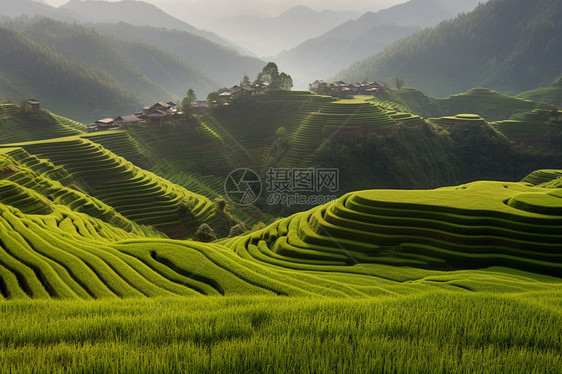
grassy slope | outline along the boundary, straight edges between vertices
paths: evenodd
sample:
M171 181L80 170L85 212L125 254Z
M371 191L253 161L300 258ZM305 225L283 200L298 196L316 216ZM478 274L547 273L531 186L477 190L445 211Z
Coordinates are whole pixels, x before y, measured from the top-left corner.
M542 103L554 105L562 108L562 77L559 77L551 86L547 87L542 87L532 90L521 93L517 96L524 99Z
M21 143L0 146L4 148L22 147L28 152L41 158L47 158L57 166L62 168L72 176L70 183L75 183L82 189L115 208L126 217L139 223L154 226L177 237L195 229L201 223L211 221L215 216L215 207L209 199L190 192L134 165L90 140L78 137L67 137L48 141Z
M484 291L491 289L507 291L546 290L560 286L556 279L496 267L506 267L559 276L562 272L562 260L559 253L562 207L558 189L535 187L521 183L479 182L467 185L430 191L396 191L374 190L347 194L333 203L280 220L260 231L211 244L154 239L137 239L151 232L117 218L113 210L97 200L68 190L56 192L58 185L44 177L57 173L63 181L75 176L52 164L37 163L19 148L4 148L7 155L3 170L0 228L2 235L0 263L3 276L0 290L3 298L91 298L190 295L278 294L285 295L363 296L390 293L406 294L437 289ZM32 185L34 170L26 171L22 165L34 166L43 184ZM560 174L543 172L541 182L555 179ZM493 267L487 271L470 270Z
M537 89L537 95L531 97L524 94L513 97L499 92L484 88L474 88L462 93L439 99L429 97L420 91L412 88L407 88L396 90L389 90L382 96L376 99L378 104L399 108L404 111L418 114L427 118L434 117L452 116L462 113L471 113L478 114L512 142L531 152L537 151L560 151L560 125L562 113L554 107L540 103L555 104L550 100L544 100L542 93L550 92L554 93L559 87L555 83L552 87ZM527 159L533 158L527 155Z

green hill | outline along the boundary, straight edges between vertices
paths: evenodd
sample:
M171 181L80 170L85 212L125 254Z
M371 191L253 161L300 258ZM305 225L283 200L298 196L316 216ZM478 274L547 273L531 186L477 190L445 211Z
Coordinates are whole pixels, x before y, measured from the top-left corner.
M481 182L430 191L407 191L373 190L346 194L333 203L280 220L260 231L211 244L145 238L155 234L125 221L105 220L86 214L108 206L83 194L78 210L70 210L79 200L63 200L70 192L38 173L40 184L31 189L22 185L22 173L37 173L37 164L31 166L29 155L20 148L4 149L0 207L0 227L3 245L0 253L1 289L3 298L100 298L184 295L224 295L247 294L362 296L382 294L377 282L368 285L361 281L375 277L389 289L399 293L410 293L419 290L439 289L483 291L495 287L502 289L529 289L532 275L504 269L509 268L557 276L562 274L561 240L562 210L558 189L532 187L523 183ZM551 289L549 283L535 283L534 289ZM71 176L76 179L77 171L66 164ZM490 268L486 271L458 270ZM53 147L54 143L43 143L43 147ZM128 195L134 194L135 188L128 188ZM143 180L137 176L139 188Z
M39 98L44 97L48 98L48 107L69 117L84 118L86 113L92 113L94 108L103 109L107 113L120 113L132 111L142 105L138 96L124 90L122 86L116 83L111 75L102 70L89 68L84 64L66 58L62 55L33 41L22 34L0 26L0 48L3 52L0 56L0 73L12 89L9 93L0 92L0 96L12 95L16 89L19 97L10 99L15 100L33 97Z
M443 20L455 17L458 13L467 12L475 8L478 4L478 0L412 0L375 12L368 12L356 19L352 19L340 24L335 23L333 28L319 36L307 39L297 46L278 54L275 59L286 71L290 71L296 85L306 87L309 83L319 79L326 79L342 69L362 59L377 53L398 40L409 36L419 31L423 28L436 25Z
M464 93L456 95L452 95L444 99L435 99L434 102L439 109L441 116L446 115L455 115L461 113L474 113L479 115L488 121L492 122L511 118L517 114L533 111L537 106L536 102L521 99L506 95L502 93L488 89L482 88L473 88Z
M71 121L51 114L45 111L38 113L22 110L22 108L14 104L0 104L0 143L5 143L18 142L26 140L41 140L81 134L86 126L79 127L80 125L73 125Z
M131 25L142 26L148 26L160 29L164 28L172 30L180 30L197 36L218 44L231 48L236 48L236 46L214 33L205 30L199 29L165 12L156 6L152 4L142 1L117 1L113 2L97 1L78 1L72 0L57 8L58 14L69 16L83 23L119 23L123 22Z
M200 36L194 35L188 32L157 27L135 26L121 22L116 24L102 23L92 25L101 33L108 34L125 41L141 43L147 43L160 49L171 55L179 57L184 62L197 69L223 86L238 84L244 75L252 76L257 74L264 67L264 62L257 58L244 55L230 48L212 42ZM205 95L210 91L202 91L199 95Z
M559 77L551 86L547 87L536 88L536 89L520 93L518 96L524 99L531 100L537 102L554 105L562 108L562 77Z
M467 113L472 113L480 116L507 137L512 144L516 144L526 151L558 152L562 143L560 136L562 113L554 106L524 99L520 95L513 97L486 88L473 88L464 93L453 95L443 99L437 99L427 96L419 90L411 88L404 88L396 90L386 90L383 95L377 97L376 102L382 105L421 115L427 118L434 117L453 117L458 114Z
M379 53L355 64L339 73L337 78L347 81L361 80L365 77L393 81L396 76L403 76L409 85L420 89L434 96L442 97L477 86L486 87L513 94L547 85L561 74L559 65L561 46L559 19L562 11L562 1L544 0L530 2L523 0L493 0L477 7L472 13L460 15L456 19L444 22L434 28L428 29L401 41Z
M69 60L75 60L94 68L106 71L128 91L137 93L143 102L150 102L159 97L164 98L170 97L171 93L165 91L151 82L134 67L134 60L126 59L119 51L110 40L90 29L80 26L67 24L47 19L43 19L17 28L26 36L38 44L52 48Z
M77 62L91 69L102 72L114 85L125 92L133 93L141 103L151 103L163 100L176 100L184 95L188 87L203 93L209 92L218 84L200 71L179 58L155 46L146 43L126 42L115 37L104 35L91 28L68 24L48 19L40 19L32 21L7 22L6 26L16 31L21 35L38 44L50 48L51 52L59 54L68 62ZM117 116L125 112L110 111L113 107L107 107L99 103L92 104L90 113L84 111L77 115L73 112L61 111L58 106L50 106L55 110L85 121L94 121L103 116ZM18 80L11 74L6 74L5 79L13 82L9 87L6 83L1 96L15 100L25 98ZM34 85L42 84L46 77L39 77ZM90 94L86 85L83 89L83 96ZM139 104L136 108L127 110L130 112L138 110L143 104ZM28 91L28 96L32 97L39 96Z
M128 131L154 161L150 166L142 165L160 176L188 185L193 181L199 190L208 190L213 197L223 189L218 180L224 180L231 171L243 167L254 169L266 182L269 167L297 168L310 167L338 168L341 174L340 193L366 188L432 188L483 179L498 180L517 180L540 167L560 168L558 152L560 140L555 134L556 125L553 121L550 138L547 131L549 118L556 122L556 116L534 103L485 89L477 89L445 99L433 99L411 89L385 91L386 98L360 97L344 100L298 91L270 91L261 95L235 100L230 104L198 114L187 124L167 126L157 132L141 126ZM429 118L453 117L460 113L480 114L485 120L471 126L446 126ZM260 199L257 206L273 215L286 215L297 210L280 211ZM205 187L191 178L200 175L211 184ZM414 114L420 107L426 120ZM520 123L517 127L508 128L510 123Z

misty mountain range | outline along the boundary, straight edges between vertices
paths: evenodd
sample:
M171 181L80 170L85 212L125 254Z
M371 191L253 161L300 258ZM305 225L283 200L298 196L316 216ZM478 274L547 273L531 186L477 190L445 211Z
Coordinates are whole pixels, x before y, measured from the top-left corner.
M12 100L41 95L48 96L55 104L52 108L62 113L70 107L77 119L89 119L93 114L84 112L83 103L74 103L78 98L73 90L61 91L61 84L48 84L50 75L63 70L59 63L74 71L66 79L77 79L79 71L89 70L90 81L70 82L66 86L78 87L95 103L95 96L113 97L120 105L104 104L104 110L122 110L123 105L130 108L162 99L176 100L184 96L187 88L194 88L199 98L204 99L210 91L239 83L244 75L254 78L267 61L251 56L294 46L272 58L282 70L292 75L296 88L305 89L313 80L337 78L349 80L377 79L392 82L397 75L404 75L408 83L436 95L449 92L455 93L467 89L462 85L454 85L462 79L471 84L480 80L460 73L457 64L479 66L480 62L471 60L469 54L460 62L451 57L446 61L451 72L443 84L449 85L448 90L434 90L427 84L436 80L436 76L426 76L411 67L439 65L431 60L462 46L442 45L439 53L415 57L418 49L422 50L435 43L436 37L442 44L443 34L435 30L448 30L449 35L456 35L456 30L468 30L463 24L466 16L438 25L441 21L454 18L458 13L471 11L481 0L413 0L375 13L369 12L359 16L353 12L331 11L318 12L302 6L293 8L275 17L250 15L225 19L212 25L212 31L201 30L147 3L140 1L103 2L73 0L58 8L33 0L0 0L0 16L4 47L15 55L4 54L4 63L0 65L0 101ZM533 69L534 82L552 82L555 72L551 68L544 77L539 69ZM493 84L495 77L502 75L502 69L488 69L480 82ZM478 44L478 29L486 26L486 20L476 21L470 31ZM43 74L34 75L33 80L24 68L46 69ZM8 63L17 58L39 60L19 65ZM495 4L517 4L517 0L489 0ZM515 38L524 39L516 24L511 35ZM522 55L532 44L516 44ZM515 69L525 70L529 65L520 59ZM511 10L515 17L526 18L517 7ZM232 41L249 37L243 46L235 45ZM557 29L540 26L547 33ZM57 21L49 21L33 17L48 17ZM533 20L553 18L539 15ZM389 62L394 69L384 68ZM400 47L415 43L415 47ZM398 52L396 59L388 58Z

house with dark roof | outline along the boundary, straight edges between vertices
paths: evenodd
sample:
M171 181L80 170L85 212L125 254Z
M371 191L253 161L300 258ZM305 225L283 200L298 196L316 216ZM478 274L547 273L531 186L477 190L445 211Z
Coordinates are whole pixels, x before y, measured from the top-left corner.
M103 119L97 120L96 122L87 126L88 128L88 132L101 131L109 130L118 128L115 123L113 118L105 118Z
M114 123L119 126L132 124L136 124L142 121L141 120L136 114L132 114L128 115L120 116L114 119Z
M41 111L40 106L41 103L35 99L29 99L28 101L27 99L26 105L28 105L31 109L32 112L37 113Z

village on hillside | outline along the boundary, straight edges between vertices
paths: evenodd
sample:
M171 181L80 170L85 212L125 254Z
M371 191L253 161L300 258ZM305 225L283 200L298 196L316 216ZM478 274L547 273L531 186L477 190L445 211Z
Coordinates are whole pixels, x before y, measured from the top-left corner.
M328 83L326 82L317 80L309 85L309 90L314 93L322 95L327 95L340 98L349 98L355 95L377 95L389 86L386 82L376 81L371 82L366 80L362 82L348 83L341 81Z
M87 126L89 132L112 130L141 123L160 126L167 121L171 121L183 113L176 103L163 101L150 106L146 106L140 111L132 114L120 116L116 118L107 118L101 119ZM209 95L206 101L200 100L191 103L192 113L202 113L212 108L217 108L231 105L234 101L259 95L271 89L268 82L256 84L238 85L222 89ZM316 81L309 86L309 90L314 94L325 95L341 98L347 98L357 95L377 95L389 86L384 82L377 81L371 82L367 81L352 83L348 83L341 81L329 83L322 81Z
M88 125L88 132L103 131L117 129L129 125L134 125L142 123L147 123L157 125L161 125L164 121L173 119L174 117L183 114L178 109L176 104L172 102L159 102L151 106L147 106L142 109L142 111L127 115L123 115L116 118L105 118Z

